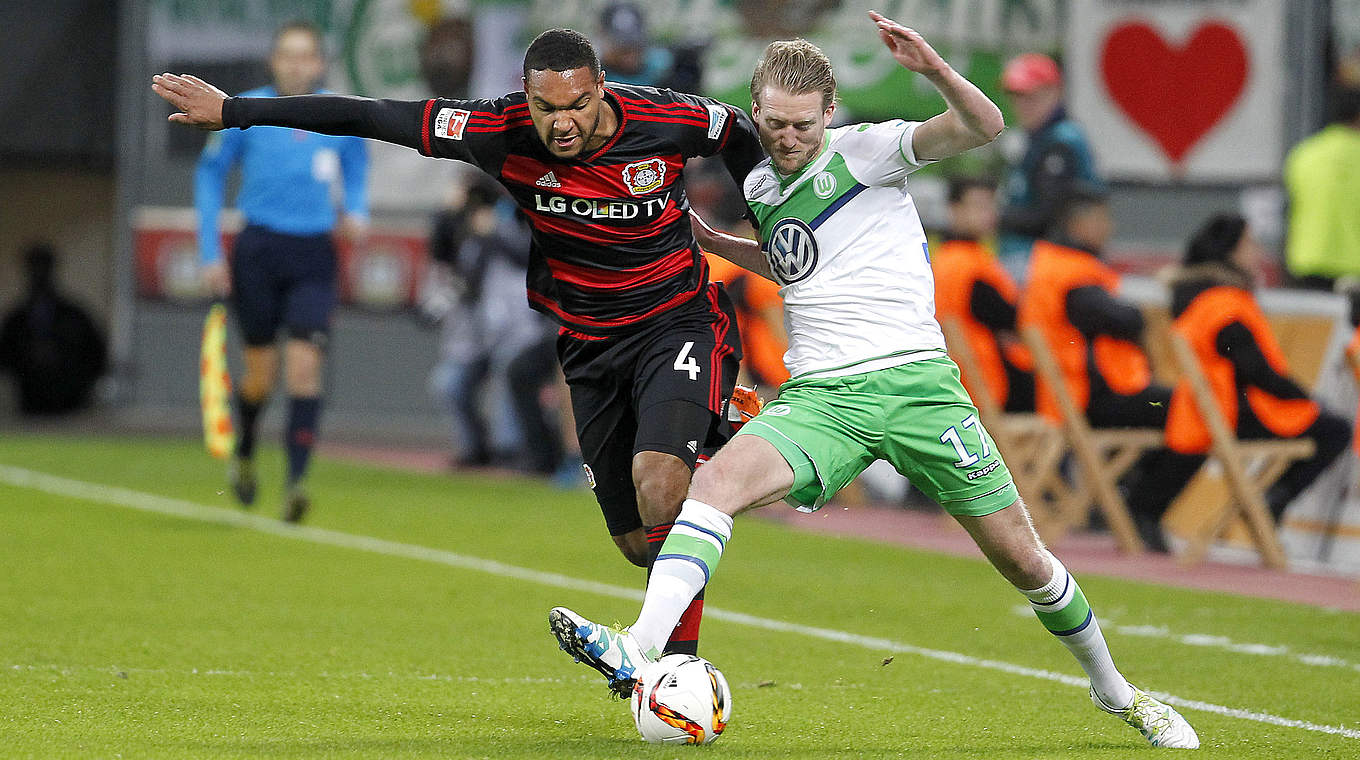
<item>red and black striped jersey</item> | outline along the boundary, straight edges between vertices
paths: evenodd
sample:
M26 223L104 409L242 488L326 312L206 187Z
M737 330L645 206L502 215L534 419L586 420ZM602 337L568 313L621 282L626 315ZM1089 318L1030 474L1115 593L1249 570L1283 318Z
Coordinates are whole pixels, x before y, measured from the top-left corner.
M656 316L701 297L708 274L691 232L683 176L684 162L691 157L720 155L737 184L764 158L754 125L742 110L709 98L648 87L607 83L605 99L618 115L619 128L608 143L588 155L569 159L553 156L535 132L524 91L491 100L434 99L422 101L379 100L323 94L272 98L227 98L221 114L226 127L277 125L330 134L358 135L412 147L429 156L462 160L478 166L502 182L528 217L533 229L527 285L530 303L572 330L596 337L623 333Z
M707 269L691 234L683 172L688 157L721 155L738 185L763 156L753 124L743 111L713 99L654 88L607 83L605 100L618 114L619 127L608 144L572 160L555 157L545 148L531 121L525 93L518 92L493 100L430 99L425 105L421 150L425 155L467 161L483 169L505 186L529 219L533 232L527 283L530 303L573 330L592 335L616 334L700 296L707 281Z

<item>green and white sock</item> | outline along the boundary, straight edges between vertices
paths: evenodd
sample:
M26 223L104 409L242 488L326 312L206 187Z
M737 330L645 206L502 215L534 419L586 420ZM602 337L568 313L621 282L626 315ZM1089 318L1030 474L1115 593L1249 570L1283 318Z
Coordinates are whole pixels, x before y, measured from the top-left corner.
M695 596L707 583L716 568L724 547L731 534L732 518L714 507L692 499L686 499L652 568L643 605L638 619L629 629L644 651L663 648L681 616Z
M1038 589L1021 591L1029 600L1036 615L1046 628L1063 642L1086 672L1097 695L1109 706L1126 706L1132 703L1133 689L1115 666L1098 623L1075 579L1058 559L1045 550L1053 565L1053 576L1046 585Z

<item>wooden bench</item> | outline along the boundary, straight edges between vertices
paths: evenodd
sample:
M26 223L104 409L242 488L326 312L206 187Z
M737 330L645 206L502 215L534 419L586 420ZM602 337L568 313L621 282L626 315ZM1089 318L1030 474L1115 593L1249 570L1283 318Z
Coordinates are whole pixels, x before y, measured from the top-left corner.
M1210 431L1212 456L1219 462L1229 490L1228 499L1213 509L1213 516L1191 539L1181 558L1185 563L1198 563L1204 559L1211 543L1221 536L1233 519L1239 516L1245 520L1252 541L1266 566L1273 568L1285 568L1287 561L1263 495L1295 461L1313 456L1316 444L1310 439L1239 440L1221 411L1196 356L1184 337L1172 329L1170 336L1172 356L1192 389L1194 402Z
M1164 432L1159 428L1092 428L1067 389L1057 362L1042 333L1037 327L1029 326L1022 330L1022 338L1032 353L1038 380L1050 389L1058 405L1068 445L1079 466L1079 473L1071 496L1058 506L1057 513L1039 527L1046 540L1056 541L1072 529L1086 523L1092 509L1099 509L1122 552L1136 555L1144 550L1126 503L1116 486L1118 482L1146 451L1164 446Z

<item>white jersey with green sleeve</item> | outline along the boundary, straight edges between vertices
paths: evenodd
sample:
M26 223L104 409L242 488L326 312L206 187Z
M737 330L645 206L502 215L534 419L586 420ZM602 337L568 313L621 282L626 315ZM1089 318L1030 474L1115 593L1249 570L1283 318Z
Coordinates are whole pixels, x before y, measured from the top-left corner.
M768 158L747 176L743 190L784 301L789 347L784 360L792 377L850 375L944 355L944 340L934 316L934 287L926 238L911 196L905 189L905 176L921 166L912 150L912 136L920 122L895 121L853 125L827 130L823 151L801 171L787 178L776 173Z

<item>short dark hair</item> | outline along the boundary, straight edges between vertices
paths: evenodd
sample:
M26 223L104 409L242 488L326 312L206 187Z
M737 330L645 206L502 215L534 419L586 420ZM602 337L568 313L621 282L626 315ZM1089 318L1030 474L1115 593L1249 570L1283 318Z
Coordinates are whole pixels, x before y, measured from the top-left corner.
M960 202L969 191L975 189L981 189L995 194L997 187L996 183L988 178L963 176L949 178L947 192L947 201L952 204Z
M296 19L286 22L277 28L272 38L271 51L276 49L281 39L286 35L292 32L303 32L311 35L316 45L318 51L324 58L325 54L325 37L320 27L312 21L304 19Z
M1060 230L1066 229L1069 222L1077 215L1093 207L1100 207L1108 205L1108 192L1101 186L1086 182L1077 182L1069 188L1063 195L1056 220L1056 227Z
M533 39L526 52L523 64L523 76L527 79L531 71L538 70L567 71L583 67L588 67L593 78L598 78L601 69L598 54L589 40L583 35L571 29L558 28L545 31Z
M1360 119L1360 89L1352 87L1345 87L1337 86L1331 93L1332 98L1331 108L1333 117L1333 121L1348 124Z
M1241 215L1233 213L1222 213L1214 215L1197 230L1188 243L1182 263L1187 266L1211 262L1226 263L1243 236L1247 227L1247 222Z

